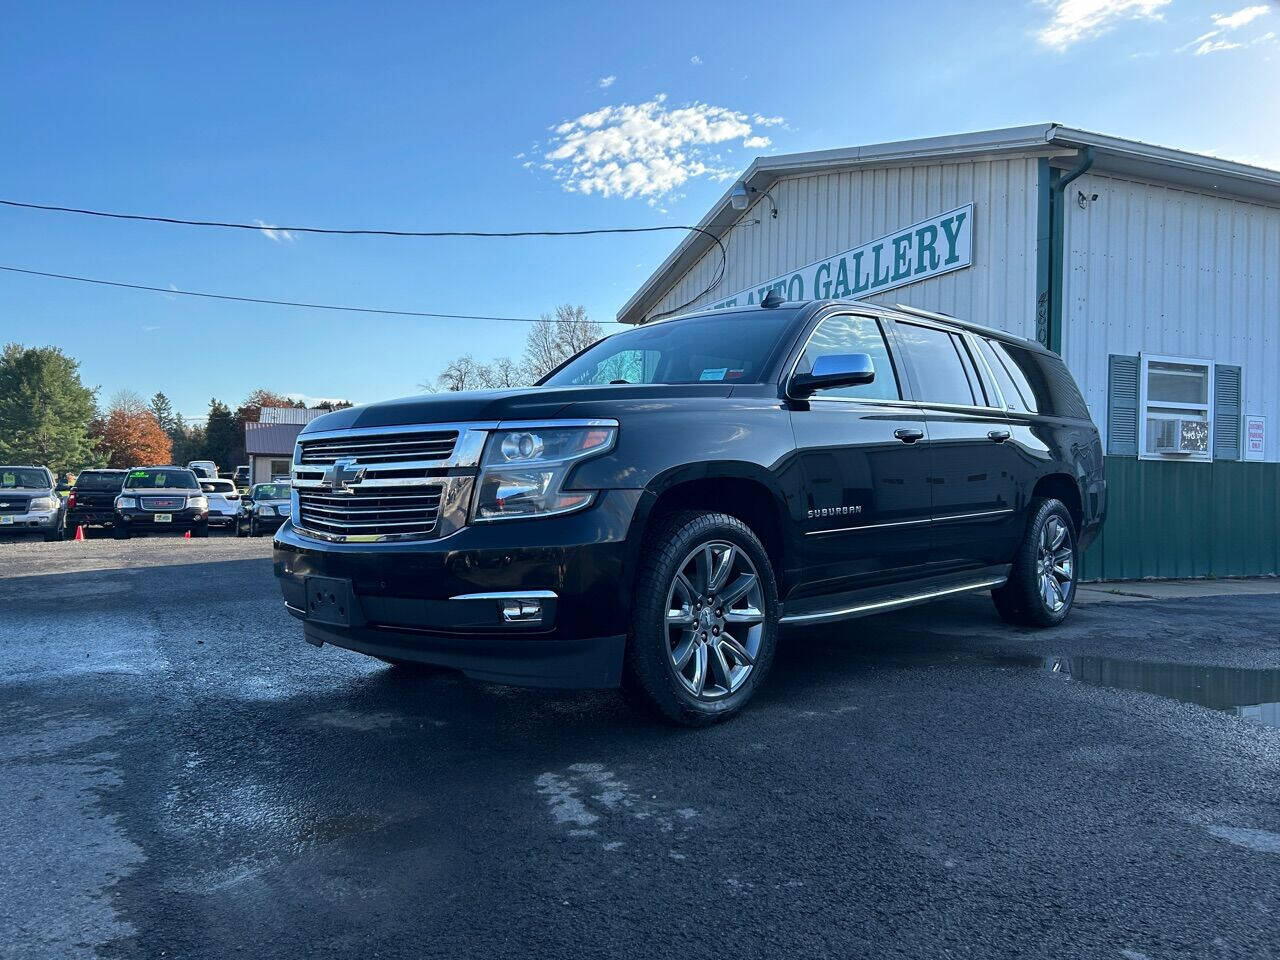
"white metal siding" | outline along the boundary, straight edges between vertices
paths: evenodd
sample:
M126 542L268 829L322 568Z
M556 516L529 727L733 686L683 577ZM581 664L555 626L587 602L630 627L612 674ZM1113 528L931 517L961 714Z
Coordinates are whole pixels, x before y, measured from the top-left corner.
M943 312L1030 337L1035 336L1037 160L1031 157L844 171L785 179L775 184L770 191L780 212L777 220L771 219L769 201L761 199L742 219L760 218L760 224L742 223L727 234L728 271L716 290L699 301L698 306L707 306L726 296L969 202L974 202L973 267L907 285L871 299ZM719 251L714 247L668 292L652 313L661 313L685 303L708 285L720 263Z
M1076 378L1101 430L1106 425L1108 355L1148 353L1202 358L1243 367L1242 414L1267 416L1267 461L1280 459L1280 280L1280 209L1185 190L1088 173L1068 186L1066 201L1065 267L1063 356ZM1081 209L1076 202L1078 192L1099 197Z

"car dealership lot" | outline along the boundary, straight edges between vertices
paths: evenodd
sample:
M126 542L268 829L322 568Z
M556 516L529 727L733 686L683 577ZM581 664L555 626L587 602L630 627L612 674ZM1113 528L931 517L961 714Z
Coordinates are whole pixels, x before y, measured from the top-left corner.
M770 682L742 717L708 730L677 729L637 717L612 692L556 694L401 674L365 657L304 644L271 579L268 540L157 538L124 542L0 543L0 836L0 957L53 957L397 956L734 954L741 956L1268 956L1280 949L1280 727L1280 644L1280 595L1148 600L1090 589L1064 629L1036 633L1003 626L983 596L784 637Z

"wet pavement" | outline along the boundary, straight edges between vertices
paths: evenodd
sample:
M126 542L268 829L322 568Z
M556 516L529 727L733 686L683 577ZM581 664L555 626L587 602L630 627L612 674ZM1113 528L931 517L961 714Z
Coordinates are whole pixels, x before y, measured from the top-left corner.
M676 730L633 715L614 693L549 693L475 684L453 676L413 677L332 647L310 648L282 608L271 579L266 540L61 543L28 565L26 547L0 550L0 958L94 957L779 956L1271 957L1280 949L1280 596L1255 595L1081 605L1066 628L1038 633L1003 626L983 596L786 636L767 689L740 719L706 731Z

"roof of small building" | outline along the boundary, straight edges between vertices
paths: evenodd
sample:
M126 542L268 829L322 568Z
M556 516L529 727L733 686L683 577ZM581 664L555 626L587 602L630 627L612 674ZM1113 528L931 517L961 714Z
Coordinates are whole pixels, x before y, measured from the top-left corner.
M617 312L618 322L641 323L672 286L740 219L755 215L752 210L734 210L731 201L732 187L741 182L758 197L780 179L861 167L894 166L953 160L974 160L1018 156L1044 156L1056 167L1073 167L1088 149L1093 171L1199 189L1255 202L1280 205L1280 171L1066 127L1050 123L979 132L757 158L696 225L701 232L688 235Z
M292 455L297 438L305 424L246 422L245 427L245 447L248 455Z

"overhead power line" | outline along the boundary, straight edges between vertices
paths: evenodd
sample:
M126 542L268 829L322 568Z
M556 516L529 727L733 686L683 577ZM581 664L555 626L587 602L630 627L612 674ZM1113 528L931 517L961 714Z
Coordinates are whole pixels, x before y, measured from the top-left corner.
M502 321L532 323L539 322L538 318L455 314L314 303L183 290L167 287L131 283L19 268L11 266L0 265L0 270L12 273L119 288L217 300L344 312L427 318ZM594 322L586 320L573 322Z
M332 228L209 220L128 213L26 202L0 198L0 205L24 209L110 219L188 226L260 231L281 231L290 233L349 236L378 236L402 238L495 238L574 237L614 234L640 234L675 230L701 234L715 243L720 252L720 264L709 285L695 296L679 306L647 319L655 319L678 312L695 303L719 285L727 268L727 252L719 236L703 228L683 225L594 228L571 230L480 231L468 230L434 231L357 228ZM397 311L365 311L383 313L401 313ZM248 298L223 297L221 299L252 299ZM429 315L405 312L409 315L425 316Z

